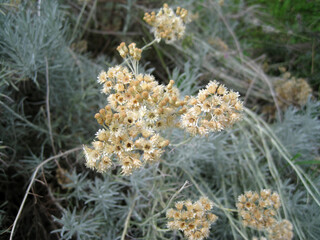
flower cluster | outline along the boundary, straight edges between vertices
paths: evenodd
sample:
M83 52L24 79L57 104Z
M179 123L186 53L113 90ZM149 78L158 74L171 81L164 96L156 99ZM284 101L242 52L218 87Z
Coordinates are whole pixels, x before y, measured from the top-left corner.
M135 43L132 43L127 47L125 43L123 41L117 48L117 50L119 53L121 57L125 59L126 57L130 56L135 60L139 61L141 59L141 55L142 51L141 49L137 48Z
M293 228L291 222L287 220L282 220L284 221L279 222L272 227L269 231L268 239L271 240L291 240L293 237Z
M248 191L238 197L238 201L237 206L239 212L245 226L249 226L260 230L262 229L266 229L274 225L276 221L275 217L280 206L281 205L279 195L275 192L272 193L270 189L262 189L259 194L256 192Z
M215 81L211 81L205 89L200 91L197 97L186 97L180 100L179 91L174 85L174 81L170 80L168 86L160 85L152 75L139 73L137 63L141 57L141 51L133 42L128 48L124 42L117 48L122 57L128 60L127 66L117 66L109 68L108 72L102 71L98 77L98 82L103 85L102 92L108 95L108 104L95 115L96 120L102 127L96 134L96 140L92 142L92 147L84 146L84 151L86 158L86 166L99 172L104 172L113 166L113 160L118 160L124 174L131 174L133 170L141 167L145 163L158 161L169 141L160 135L160 130L172 127L178 127L183 128L194 135L198 134L203 135L210 132L219 131L231 125L240 118L240 113L242 105L238 98L238 93L228 90L222 85Z
M281 205L280 200L278 193L274 192L272 193L270 189L262 189L259 194L256 192L248 191L238 197L238 201L237 206L239 213L242 218L242 222L245 226L249 226L255 228L259 230L266 230L269 232L268 239L273 240L290 240L293 238L292 225L288 220L284 220L279 222L275 219L277 212Z
M199 200L193 203L189 200L176 202L175 206L176 210L171 208L167 210L166 215L168 219L172 219L168 223L168 228L174 230L179 230L183 231L185 236L190 240L201 240L209 236L211 224L217 221L218 217L214 214L209 212L213 208L213 203L206 197L201 197Z
M210 132L214 132L223 130L223 129L232 125L239 120L241 116L240 112L243 108L242 103L238 100L239 94L231 90L229 92L227 88L220 84L216 81L211 81L206 87L206 89L200 90L196 97L192 97L187 101L188 109L186 113L182 116L181 121L181 127L185 129L188 132L194 135L198 134L203 135L207 134Z
M96 140L92 142L92 146L83 146L86 162L86 166L99 172L105 172L113 166L116 160L121 167L123 174L128 175L135 169L139 168L145 163L159 161L165 147L169 145L169 140L160 135L160 130L172 127L177 127L185 129L194 135L198 134L204 135L210 132L219 131L231 125L240 118L240 113L243 104L238 100L239 94L228 90L222 85L215 81L210 82L206 89L200 91L197 97L190 97L180 98L179 90L174 85L174 81L170 80L167 86L159 84L152 75L139 73L139 62L143 49L137 48L135 43L127 45L123 42L116 48L127 66L118 65L100 73L98 77L98 82L103 85L102 92L107 95L108 104L95 115L96 120L102 127L96 134ZM182 36L187 20L187 10L178 7L175 14L165 3L158 13L146 14L144 19L155 28L155 38L163 38L167 41L172 41Z
M278 82L275 88L279 101L279 103L280 107L285 108L292 104L298 106L302 106L306 103L308 98L312 92L312 90L308 83L305 79L301 78L296 78L292 76L290 72L286 71L286 69L284 68L280 68L280 71L283 72L283 78L284 80Z
M188 10L179 7L176 9L176 13L170 8L169 8L167 4L164 4L157 14L154 12L149 13L145 13L144 19L147 23L153 27L152 30L156 39L161 40L161 38L166 40L167 44L173 42L177 39L181 39L184 34L185 30L185 25L188 21Z
M98 77L98 82L104 86L102 92L108 95L108 104L95 115L96 120L103 128L96 133L96 140L92 142L92 148L85 146L84 149L87 167L95 169L99 172L104 172L112 166L112 159L117 159L122 168L123 174L130 174L133 169L140 168L143 162L153 162L159 160L164 148L169 145L169 140L162 138L159 133L161 129L175 126L177 117L187 110L183 107L187 102L184 100L180 100L178 89L173 86L174 82L172 79L167 86L161 85L155 80L154 76L147 74L138 74L131 72L128 68L120 66L110 68L107 72L102 71ZM118 48L120 54L125 53L126 46L122 43Z

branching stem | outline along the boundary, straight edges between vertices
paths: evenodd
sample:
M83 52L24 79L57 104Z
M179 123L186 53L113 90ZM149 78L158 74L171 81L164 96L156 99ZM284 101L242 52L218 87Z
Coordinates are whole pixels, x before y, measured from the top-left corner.
M74 148L63 153L58 154L49 158L45 160L37 166L35 170L32 175L30 182L26 191L23 199L13 225L10 236L10 240L14 239L13 238L15 228L22 211L28 195L31 188L38 172L40 168L46 164L47 163L51 161L66 155L68 155L72 153L82 149L81 147L76 147L78 148Z

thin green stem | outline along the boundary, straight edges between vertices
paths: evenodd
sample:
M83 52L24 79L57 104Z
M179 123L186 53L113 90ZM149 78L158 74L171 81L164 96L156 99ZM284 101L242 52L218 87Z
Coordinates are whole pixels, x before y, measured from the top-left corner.
M134 74L135 72L134 70L135 68L138 69L132 62L133 57L131 55L130 57L126 57L124 61L121 64L121 65L126 64L130 69ZM155 38L154 40L147 44L143 47L141 49L142 51L156 42L158 41ZM129 61L131 64L131 65L128 63Z
M50 108L50 90L49 73L49 67L47 57L45 57L46 71L46 107L47 115L48 127L50 139L51 144L54 155L56 155L56 151L55 147L54 142L52 131L51 119Z
M275 135L268 125L251 111L250 110L245 108L246 113L250 116L255 120L256 124L251 124L253 123L248 120L250 119L244 119L250 124L254 126L258 129L268 137L279 152L284 158L286 161L292 168L298 176L301 181L308 192L313 198L319 207L320 205L320 201L319 199L320 193L316 186L306 173L298 166L294 164L291 160L290 161L291 157L290 155L282 144L281 142ZM312 186L313 190L309 187L309 183Z
M1 101L0 100L0 105L1 105L5 108L12 114L16 117L23 121L24 122L32 128L33 128L38 131L40 131L44 133L48 133L48 131L40 127L35 125L15 112L5 104Z
M76 24L73 31L71 39L73 39L74 36L77 30L81 19L85 9L87 5L87 1L84 1L82 8L76 22Z
M128 214L126 219L124 229L122 235L121 240L124 240L127 232L127 230L129 226L131 216L136 203L136 196L135 194L134 199L133 203L132 203Z
M175 144L170 144L170 146L174 147L178 147L185 144L189 142L193 139L193 137L189 137L189 138L179 143Z
M147 44L143 47L141 48L142 52L144 50L155 43L155 42L159 42L157 41L159 40L155 39L154 40Z
M164 213L165 213L167 209L168 209L172 202L181 191L186 188L189 183L190 182L186 181L185 182L181 188L172 196L167 205L162 211L150 217L142 223L138 224L140 225L144 225L152 219L159 216Z

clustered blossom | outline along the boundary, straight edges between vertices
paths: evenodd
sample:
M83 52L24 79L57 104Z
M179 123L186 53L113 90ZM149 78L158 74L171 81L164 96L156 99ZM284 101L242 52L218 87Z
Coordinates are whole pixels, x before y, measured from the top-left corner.
M92 142L92 147L84 146L84 151L86 158L86 166L99 172L105 172L113 166L113 160L117 160L122 169L122 173L126 175L131 174L134 169L140 168L144 163L159 161L165 147L169 145L169 140L164 138L160 134L160 130L172 127L178 127L183 128L194 135L198 134L202 135L212 132L219 131L231 125L240 118L240 113L242 105L238 98L238 93L228 90L222 85L215 81L211 81L205 89L200 91L197 97L186 97L180 100L179 91L174 85L174 81L170 80L167 86L159 84L152 75L138 73L137 61L141 58L141 49L136 48L136 44L130 44L128 49L124 42L117 48L122 58L132 57L137 63L132 62L127 64L130 70L124 66L111 67L107 72L103 71L98 75L98 81L103 87L102 92L108 95L108 104L95 115L96 120L102 127L96 134L96 140Z
M164 4L157 14L154 12L149 13L145 13L144 19L147 23L153 27L152 30L154 33L155 38L159 40L164 39L168 43L174 42L176 39L180 39L184 35L185 29L185 24L189 21L188 16L188 10L178 7L175 13L170 7L169 9L168 4Z
M201 135L205 135L212 132L220 131L232 125L241 118L241 114L240 113L243 109L242 104L238 98L239 94L231 90L229 92L226 87L216 81L211 81L206 87L205 89L199 91L198 95L189 99L187 104L188 108L187 112L182 116L181 121L181 127L185 129L188 132L194 135L200 134Z
M271 240L291 240L293 237L293 228L291 222L287 220L282 220L284 221L279 222L272 227L269 231L268 239Z
M308 98L311 94L312 90L308 83L305 79L301 78L290 77L290 74L291 73L287 72L283 74L285 79L286 80L278 82L276 88L275 88L279 101L279 103L280 107L285 108L293 104L293 105L302 106L306 103Z
M248 191L238 197L237 207L242 220L243 225L255 228L258 230L266 230L269 232L268 239L273 240L290 240L293 238L292 225L288 220L284 220L279 223L276 219L277 212L281 205L280 200L278 193L274 192L272 193L270 189L262 189L259 194L256 192Z
M199 200L193 203L189 200L176 202L175 206L176 210L171 208L166 211L166 217L171 220L167 224L169 229L175 230L179 230L183 231L185 236L190 240L201 240L209 236L211 224L217 221L218 217L214 214L210 212L213 206L213 202L206 197L201 197Z
M170 80L167 86L158 83L152 75L139 73L139 62L143 49L137 48L134 42L127 46L123 41L116 49L124 60L125 66L118 65L100 73L97 81L103 86L102 93L107 95L108 104L95 115L97 122L101 125L101 129L96 133L96 138L91 145L83 147L86 160L86 166L102 173L111 168L115 162L122 167L122 173L126 175L131 174L134 169L140 168L143 164L159 161L165 147L169 146L169 140L160 135L160 130L172 127L183 128L190 133L204 135L210 132L219 131L231 125L240 118L240 113L243 104L238 100L239 94L228 90L222 85L215 81L211 81L205 89L200 91L197 97L186 96L184 99L180 98L179 90L174 85L174 81ZM175 14L165 3L158 13L146 14L144 19L155 28L155 38L163 38L168 41L172 41L182 36L187 20L187 10L178 7Z
M237 207L242 218L242 221L245 226L249 226L260 230L268 228L274 225L276 221L275 217L280 206L281 205L279 195L275 192L272 193L270 189L262 189L259 194L256 192L248 191L238 197Z
M98 82L103 85L103 93L108 94L108 104L95 115L96 120L103 128L96 133L96 140L92 142L92 147L84 146L87 167L95 169L99 172L104 172L112 166L112 159L117 159L122 169L122 174L130 174L133 170L141 167L143 163L159 161L165 147L169 145L169 140L162 137L159 133L161 129L171 127L176 125L177 116L185 112L184 104L187 102L179 99L179 90L173 86L174 82L172 79L167 86L161 85L155 80L154 76L147 74L137 74L130 72L127 67L117 66L111 68L106 72L102 71L98 77ZM121 44L119 48L124 48L125 44Z
M117 50L122 58L126 58L126 57L130 56L135 60L139 61L141 59L141 55L142 51L141 49L137 48L135 43L132 43L127 47L125 43L123 41L117 48Z

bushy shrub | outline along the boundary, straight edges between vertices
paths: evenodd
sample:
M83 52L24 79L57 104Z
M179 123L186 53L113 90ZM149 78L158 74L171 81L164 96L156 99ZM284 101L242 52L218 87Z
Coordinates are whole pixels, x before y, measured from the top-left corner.
M1 3L0 20L0 112L0 157L1 163L0 182L1 190L6 196L0 207L1 235L24 239L205 239L293 239L319 239L319 212L320 200L318 171L319 103L310 97L305 105L281 109L274 86L277 78L267 75L259 64L244 54L235 32L241 21L229 14L244 8L243 1L190 1L173 11L166 3L159 12L147 11L142 23L143 8L159 8L158 2L142 3L133 0L121 5L94 1L81 1L62 4L56 1L35 1L18 4L14 1ZM94 53L91 34L107 34L110 51L106 69L106 58L95 53L85 54L80 48L85 40ZM256 111L255 103L272 103L274 117L269 123ZM116 31L93 28L109 21L111 9L119 13L128 12L124 18L116 16L110 22ZM96 139L81 152L82 146L93 139L96 131ZM141 30L150 41L141 38ZM117 45L120 56L114 54ZM151 35L145 29L151 27ZM124 44L134 41L138 44ZM130 32L131 28L140 32ZM242 106L244 100L248 108Z

